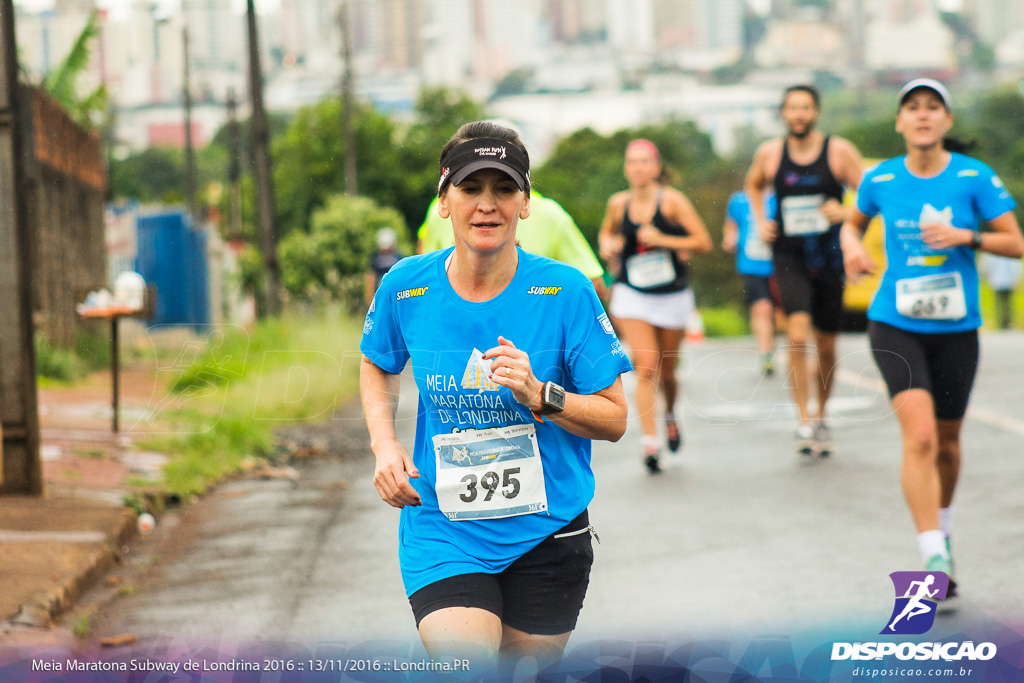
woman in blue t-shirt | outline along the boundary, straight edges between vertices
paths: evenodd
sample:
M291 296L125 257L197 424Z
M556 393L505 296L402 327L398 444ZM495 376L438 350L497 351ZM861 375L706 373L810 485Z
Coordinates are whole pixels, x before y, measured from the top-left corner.
M452 221L456 246L401 260L383 279L367 315L362 339L361 394L376 463L374 483L383 501L400 509L399 556L403 580L422 640L432 657L529 655L543 662L560 655L575 625L587 589L593 553L587 509L596 488L590 462L592 439L617 441L625 431L627 406L619 375L631 368L589 280L574 267L520 250L516 244L516 223L529 215L530 180L528 151L513 131L486 121L463 125L443 149L440 160L439 213ZM400 373L410 361L419 396L415 445L411 452L398 440L395 423Z
M949 94L943 85L931 79L916 79L901 88L896 128L905 138L907 154L883 162L866 171L858 192L857 209L843 226L841 238L847 277L853 280L878 268L859 239L873 215L883 214L888 267L868 311L870 348L888 389L903 435L902 488L918 533L918 544L927 571L943 571L950 576L950 595L956 594L950 545L952 503L961 463L960 433L978 363L978 328L981 324L975 254L978 250L1019 259L1024 251L1024 240L1014 214L1015 202L993 171L982 162L952 151L946 135L953 123ZM982 223L987 223L992 231L982 234Z

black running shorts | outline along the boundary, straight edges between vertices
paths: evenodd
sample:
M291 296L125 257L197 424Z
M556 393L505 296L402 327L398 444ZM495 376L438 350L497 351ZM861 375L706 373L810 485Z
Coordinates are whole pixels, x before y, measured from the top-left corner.
M979 361L979 346L977 330L956 333L926 334L910 332L881 322L869 321L868 333L873 356L887 386L890 399L908 389L923 389L932 395L935 406L935 417L939 420L960 420L965 414Z
M746 303L748 307L761 300L773 301L770 277L764 276L743 275L743 279Z
M594 557L587 510L577 518L519 558L503 571L497 574L479 573L459 575L440 580L415 592L409 599L418 626L424 617L437 610L452 607L475 607L494 613L506 625L529 634L544 635L558 635L574 630L589 583L589 576Z
M840 329L845 281L844 273L840 270L825 268L813 271L808 270L801 255L776 250L773 258L774 268L773 276L777 284L783 310L787 316L797 313L810 313L813 327L822 332L837 333Z

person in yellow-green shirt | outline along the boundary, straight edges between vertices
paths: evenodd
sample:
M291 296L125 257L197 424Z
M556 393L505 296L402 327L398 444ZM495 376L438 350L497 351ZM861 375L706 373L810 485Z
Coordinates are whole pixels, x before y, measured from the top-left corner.
M605 298L606 289L602 278L604 271L585 238L569 214L554 200L543 196L535 191L531 191L531 212L529 217L520 221L517 231L517 240L524 251L558 260L575 267L591 280L601 299ZM454 237L450 219L441 218L437 210L436 197L428 209L424 222L418 231L418 254L454 246Z

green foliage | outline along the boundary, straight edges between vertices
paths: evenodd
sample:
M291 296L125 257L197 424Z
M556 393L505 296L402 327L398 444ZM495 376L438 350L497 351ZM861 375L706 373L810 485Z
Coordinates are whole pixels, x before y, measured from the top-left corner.
M508 73L505 77L500 80L494 88L493 97L498 97L524 94L528 89L531 71L528 69L518 69Z
M279 250L283 283L290 293L301 298L312 298L320 291L325 291L334 299L338 299L339 283L351 277L361 277L367 269L370 256L376 248L376 232L382 228L393 228L399 236L399 250L409 254L411 245L401 215L393 209L381 207L369 198L334 195L328 198L326 206L313 213L310 232L292 232L280 243ZM362 291L359 287L358 295L361 301Z
M61 383L72 383L80 374L80 364L75 354L71 351L54 346L41 334L37 334L35 338L36 364L36 372L39 377Z
M204 492L211 484L245 467L248 460L272 458L275 452L273 429L290 421L325 419L334 407L351 399L358 391L359 354L358 344L363 322L358 318L329 319L323 316L312 318L286 318L259 322L251 334L236 333L211 341L208 347L182 375L198 381L179 380L174 386L182 398L194 397L183 408L159 415L159 420L177 430L177 435L150 439L138 444L139 448L166 453L170 458L164 469L162 486L166 491L183 497ZM130 506L145 504L136 496L124 500Z
M709 337L731 337L748 335L750 331L747 315L739 305L731 305L719 308L710 308L702 307L700 311L704 325L705 335Z
M168 391L181 394L190 391L200 391L212 386L218 386L245 376L256 358L260 358L266 352L287 347L289 324L281 320L267 320L260 324L257 333L251 334L241 327L223 326L214 331L207 341L203 354L195 359L172 384Z
M440 152L446 142L462 124L486 118L483 109L464 94L444 88L428 88L421 91L417 102L414 122L400 134L398 148L402 156L402 193L395 206L403 216L407 226L415 230L422 224L428 207L437 192Z
M979 145L977 152L983 158L1000 160L1015 148L1024 137L1024 95L1015 89L1009 88L994 92L980 100L967 117L976 132Z
M81 369L85 372L92 372L111 368L112 359L111 355L112 351L109 333L109 325L99 325L93 330L80 328L76 331L74 345L74 355L78 359Z
M68 112L79 125L93 130L100 121L108 108L109 97L105 85L101 85L83 97L79 95L78 83L81 76L86 72L91 55L93 42L99 36L98 13L94 10L90 15L84 28L75 41L69 53L57 68L48 74L42 84L43 89Z
M277 227L279 236L309 231L312 212L325 205L329 196L344 188L345 151L341 126L341 99L335 98L301 109L283 134L273 142L274 180L278 208ZM372 197L382 204L394 206L398 203L401 192L401 174L394 171L405 167L405 160L400 157L394 143L394 125L390 119L365 105L356 103L353 117L357 147L358 182L360 194Z
M137 154L113 162L111 168L111 190L114 198L131 198L144 202L168 202L183 197L186 191L184 155L181 150L168 148L150 147Z
M876 119L856 122L851 124L840 132L841 136L851 141L858 149L863 157L871 159L886 159L903 154L906 149L904 138L895 129L895 122L893 116Z
M88 636L92 628L91 621L91 615L87 613L82 613L75 617L72 623L72 631L75 636L82 638Z
M251 457L265 457L273 451L274 443L271 423L252 420L248 417L222 416L211 423L195 415L191 423L192 433L176 439L171 443L165 442L147 443L146 448L155 446L173 452L173 456L163 469L164 482L169 492L182 496L187 496L204 493L209 485L240 469L244 460Z

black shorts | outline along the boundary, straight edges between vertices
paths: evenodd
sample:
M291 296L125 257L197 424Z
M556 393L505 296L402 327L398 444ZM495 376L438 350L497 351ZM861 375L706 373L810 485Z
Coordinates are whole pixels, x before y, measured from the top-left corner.
M839 332L842 314L845 279L843 271L829 268L824 268L812 271L807 268L801 255L776 250L773 257L774 271L783 310L787 316L797 313L810 313L813 327L822 332L833 333Z
M765 276L743 275L744 288L746 301L748 307L761 300L773 300L770 277Z
M965 414L979 361L979 346L977 330L954 333L928 334L910 332L881 322L869 321L868 332L873 356L887 386L890 399L908 389L924 389L932 395L935 406L935 417L939 420L960 420Z
M589 576L594 557L588 515L586 510L570 523L544 540L498 574L478 573L459 575L437 581L413 593L409 600L418 626L424 617L437 610L452 607L470 607L483 609L497 615L505 625L530 634L557 635L574 630L589 583Z

